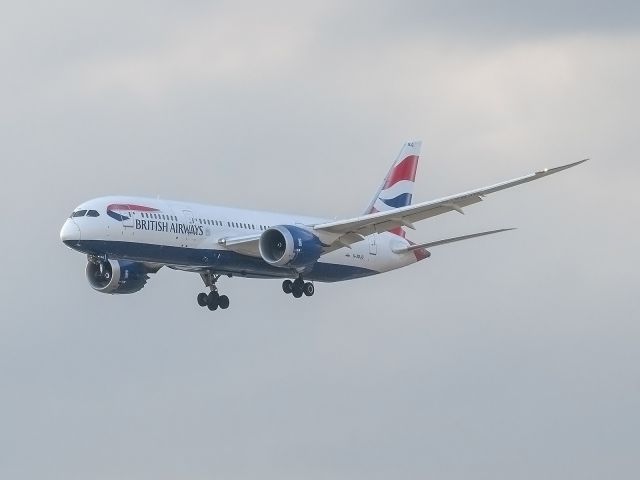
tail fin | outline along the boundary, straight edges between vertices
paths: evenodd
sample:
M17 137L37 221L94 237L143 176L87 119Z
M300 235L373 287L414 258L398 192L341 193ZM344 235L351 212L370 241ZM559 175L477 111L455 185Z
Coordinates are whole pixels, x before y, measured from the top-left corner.
M422 141L412 141L404 144L399 154L368 207L364 213L368 214L400 208L411 204L421 145ZM392 230L392 232L404 237L406 233L401 228Z

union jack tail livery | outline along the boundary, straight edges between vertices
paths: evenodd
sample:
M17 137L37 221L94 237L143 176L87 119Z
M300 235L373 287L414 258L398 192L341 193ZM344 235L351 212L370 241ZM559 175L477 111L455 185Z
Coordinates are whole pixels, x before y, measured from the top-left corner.
M383 212L410 205L412 200L421 146L422 141L412 141L404 144L400 152L368 207L364 213L366 215L379 212ZM392 233L405 237L405 231L401 228L392 229Z

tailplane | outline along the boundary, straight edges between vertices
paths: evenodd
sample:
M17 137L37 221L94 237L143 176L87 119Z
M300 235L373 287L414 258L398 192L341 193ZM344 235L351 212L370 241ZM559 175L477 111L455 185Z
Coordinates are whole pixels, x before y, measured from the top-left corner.
M431 242L419 244L412 244L408 246L399 246L393 249L394 253L404 253L418 250L425 249L447 244L494 234L514 230L516 228L505 228L503 229L493 230L456 237L449 238Z

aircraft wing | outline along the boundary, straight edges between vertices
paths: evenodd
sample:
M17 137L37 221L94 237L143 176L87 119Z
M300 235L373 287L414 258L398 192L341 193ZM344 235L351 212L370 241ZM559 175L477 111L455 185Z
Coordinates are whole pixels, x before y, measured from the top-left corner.
M499 191L548 176L578 165L586 161L587 159L566 165L541 171L504 182L435 200L420 203L383 212L379 212L348 219L319 224L312 226L318 233L335 234L341 235L335 243L344 246L361 241L363 237L376 232L378 233L404 226L415 229L413 224L418 221L453 211L464 213L462 208L482 201L484 196Z
M245 255L260 257L259 246L260 234L253 234L244 236L220 238L217 243L220 245L225 247L229 250Z

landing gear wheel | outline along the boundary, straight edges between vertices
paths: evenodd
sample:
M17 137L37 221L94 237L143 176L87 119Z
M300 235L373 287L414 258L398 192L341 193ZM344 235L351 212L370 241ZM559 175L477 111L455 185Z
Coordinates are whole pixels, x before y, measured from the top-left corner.
M202 307L207 306L208 299L207 301L208 296L206 293L202 292L203 293L199 293L197 297L197 301L198 305Z
M315 291L314 285L310 282L306 282L303 287L303 291L304 295L309 296L309 297L313 295Z
M223 295L218 298L218 304L221 309L227 309L229 306L229 300L228 296L224 295Z
M198 304L202 306L206 306L209 310L214 311L218 309L228 309L230 302L228 296L224 295L220 295L216 283L222 275L212 271L208 271L201 274L201 276L205 284L205 286L210 288L210 293L201 293L197 296Z
M217 291L211 291L207 296L207 305L211 311L216 309L218 305L219 295ZM215 306L215 309L210 307Z
M293 289L293 283L292 281L287 279L282 284L282 288L284 292L284 293L288 294L292 293Z
M292 291L292 294L294 298L298 298L302 297L303 293L303 290L297 286L295 284Z

